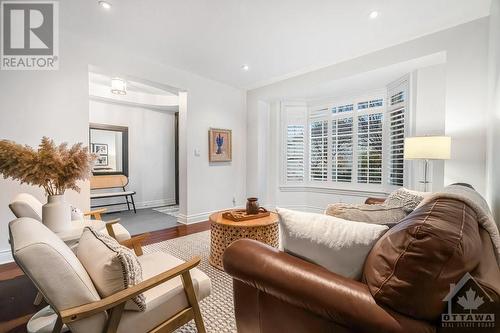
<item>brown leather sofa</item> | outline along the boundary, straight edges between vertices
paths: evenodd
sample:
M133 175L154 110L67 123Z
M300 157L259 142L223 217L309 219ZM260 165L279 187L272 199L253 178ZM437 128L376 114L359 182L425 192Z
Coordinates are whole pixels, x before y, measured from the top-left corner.
M360 332L499 332L500 272L489 235L486 231L478 226L476 213L462 201L451 199L436 199L413 212L397 225L390 229L376 244L365 261L363 277L358 281L346 278L313 264L253 240L238 240L226 249L223 260L225 271L233 277L235 315L239 333ZM440 318L447 308L447 303L442 301L450 291L450 283L457 283L468 271L492 299L487 310L496 313L496 328L442 328Z

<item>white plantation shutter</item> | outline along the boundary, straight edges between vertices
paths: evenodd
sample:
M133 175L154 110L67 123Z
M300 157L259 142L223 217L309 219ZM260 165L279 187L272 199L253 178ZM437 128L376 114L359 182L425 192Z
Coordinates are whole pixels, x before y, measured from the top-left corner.
M341 118L333 119L331 123L332 153L332 182L351 182L352 178L353 145L353 117L348 117L346 118Z
M305 171L304 167L305 149L305 125L288 125L286 133L286 180L289 182L302 182L304 179L304 175Z
M388 97L389 101L387 110L389 139L388 142L388 154L389 158L388 167L388 181L389 185L400 186L404 186L404 160L403 156L404 152L404 140L407 126L408 94L408 80L403 80L403 81L389 88L388 89Z
M358 183L377 184L382 184L382 155L383 117L383 113L379 113L367 114L366 115L358 116L358 131L357 135L358 143L357 157L358 161L357 172L357 179Z
M284 154L283 159L284 181L291 184L304 182L306 178L306 171L305 167L306 151L307 107L304 105L293 105L284 104L282 108L283 130Z
M317 181L327 181L328 173L328 122L327 118L328 114L328 108L321 108L323 109L312 110L310 113L309 144L309 174L310 180Z

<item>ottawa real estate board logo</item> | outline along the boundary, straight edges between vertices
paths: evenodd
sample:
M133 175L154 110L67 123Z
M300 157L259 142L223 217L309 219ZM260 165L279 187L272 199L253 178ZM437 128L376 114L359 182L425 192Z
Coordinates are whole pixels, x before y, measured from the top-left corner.
M57 70L59 66L59 29L58 25L59 3L56 1L0 1L0 26L1 32L0 49L0 70Z
M452 333L457 329L472 328L477 329L477 332L481 332L485 329L484 333L492 330L497 333L496 318L498 316L499 304L493 300L487 291L467 272L457 283L450 285L450 291L443 301L447 302L447 311L441 315L441 325L444 331L448 332L448 328Z

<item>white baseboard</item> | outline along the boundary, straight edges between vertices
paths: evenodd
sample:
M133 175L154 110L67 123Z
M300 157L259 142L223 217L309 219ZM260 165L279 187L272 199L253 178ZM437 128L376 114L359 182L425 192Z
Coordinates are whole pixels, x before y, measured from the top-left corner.
M4 250L0 250L0 264L4 264L9 263L14 261L12 255L12 254L10 249L6 249Z
M192 224L207 221L212 213L217 212L215 211L209 211L211 212L206 212L202 213L194 214L189 215L179 214L177 221L178 223L185 224Z
M175 205L176 203L175 198L170 198L168 199L164 199L148 201L138 202L135 203L137 209L152 208L170 205ZM108 212L115 212L124 211L128 210L127 204L125 203L121 205L112 206L104 207L107 208ZM133 209L131 204L129 209Z
M189 215L179 214L177 221L178 223L187 224L191 224L208 221L210 215L216 212L231 209L241 209L241 207L229 207L231 208L222 209L206 212L194 214Z

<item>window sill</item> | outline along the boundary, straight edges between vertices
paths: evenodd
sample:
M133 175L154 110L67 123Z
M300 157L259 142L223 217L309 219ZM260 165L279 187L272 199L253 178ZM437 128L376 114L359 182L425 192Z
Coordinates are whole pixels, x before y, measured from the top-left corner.
M329 194L350 196L363 197L387 197L389 193L382 190L356 189L346 189L327 187L322 186L292 185L282 185L278 188L283 192L299 192L320 193Z

